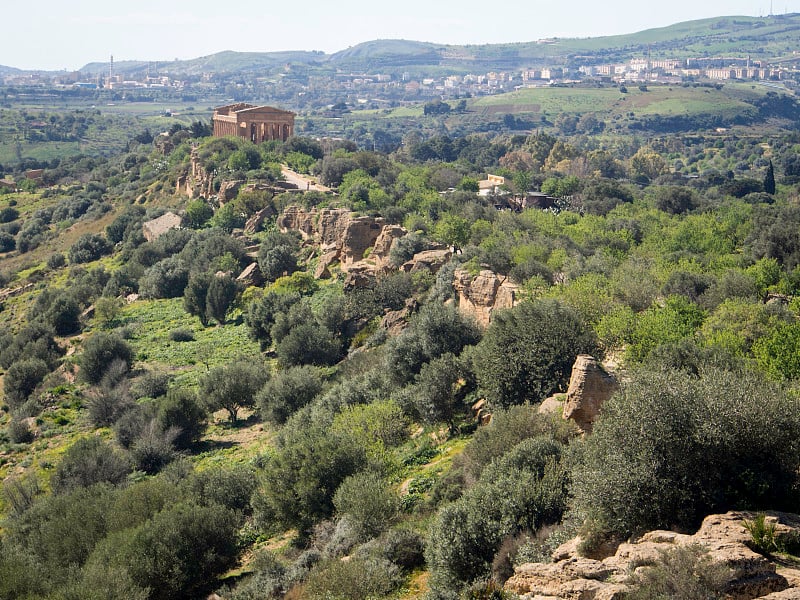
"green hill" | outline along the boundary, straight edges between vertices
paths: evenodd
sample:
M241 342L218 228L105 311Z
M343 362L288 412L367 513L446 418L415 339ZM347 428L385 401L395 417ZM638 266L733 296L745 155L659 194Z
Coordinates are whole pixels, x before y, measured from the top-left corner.
M800 13L765 17L725 16L685 22L623 35L586 38L557 38L519 43L474 45L450 45L404 40L376 40L363 43L329 55L318 51L240 52L227 51L189 60L151 63L140 61L122 61L114 65L116 73L136 73L148 68L152 71L187 74L196 74L209 71L228 72L270 71L294 63L359 70L416 68L462 70L479 69L514 69L549 64L579 65L628 60L648 54L653 57L689 58L718 57L750 57L754 60L775 60L793 55L800 31ZM89 73L107 72L107 63L97 62L85 65L81 71Z

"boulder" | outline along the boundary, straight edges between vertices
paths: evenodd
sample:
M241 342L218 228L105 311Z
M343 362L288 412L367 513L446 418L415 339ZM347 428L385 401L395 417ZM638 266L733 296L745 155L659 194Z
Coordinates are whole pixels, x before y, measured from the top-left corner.
M383 219L374 217L358 217L348 221L341 237L341 246L340 259L343 270L347 271L350 266L363 260L365 251L373 246L383 228Z
M246 182L242 180L233 180L229 181L223 181L218 192L218 201L221 206L230 201L236 198L240 188Z
M398 334L408 326L408 319L418 308L418 303L414 298L410 298L405 301L404 308L394 311L387 311L384 315L381 321L381 327L387 330L390 334L394 335Z
M316 220L318 216L316 212L309 212L302 208L297 206L288 206L281 215L279 215L276 222L278 227L284 232L289 230L298 231L303 239L307 240L312 238L316 232Z
M329 266L338 260L339 253L336 249L325 253L320 257L314 274L314 277L318 279L327 279L331 277Z
M251 234L256 233L262 230L264 221L271 217L276 213L272 206L267 206L260 210L249 218L245 224L244 231L247 234Z
M505 588L527 600L544 598L561 599L584 598L597 600L622 598L627 591L630 574L655 563L664 552L674 548L699 545L707 550L713 560L725 564L730 570L726 593L730 600L752 600L758 598L777 600L800 599L800 576L796 577L793 569L778 571L774 562L752 550L748 545L751 539L743 524L744 518L753 518L753 513L731 511L725 514L708 516L694 535L682 534L670 531L655 531L647 533L637 540L621 544L606 558L587 558L579 555L579 537L559 547L552 555L553 563L529 563L516 567L514 575L505 583ZM800 516L787 513L768 513L768 519L776 523L777 535L800 535Z
M339 260L343 272L347 272L351 266L363 261L366 250L374 245L384 228L384 220L379 217L354 217L348 209L324 209L319 211L315 209L308 211L298 206L290 206L277 218L277 226L284 231L294 230L299 232L305 241L310 241L319 246L328 263ZM325 275L325 267L318 269L321 275Z
M374 242L373 249L369 258L376 263L377 267L384 268L389 267L389 258L391 247L395 239L401 238L407 234L407 230L399 225L384 225L380 233Z
M251 286L258 286L262 285L264 281L257 262L254 262L249 265L237 276L236 281L248 287Z
M343 284L346 289L353 289L369 287L373 285L378 275L377 269L374 265L361 261L350 266L348 270Z
M619 385L615 377L607 372L595 358L589 355L579 355L573 366L563 411L564 418L573 420L584 433L590 433L594 423L597 419L603 405L618 389Z
M492 313L496 310L512 308L518 301L519 286L509 281L505 276L499 275L489 270L484 270L475 276L462 269L455 270L453 285L457 295L458 307L462 313L473 318L479 325L485 328L490 324Z
M555 414L560 416L563 414L564 406L564 394L558 394L560 395L551 396L542 401L536 410L540 414Z
M435 250L428 250L420 252L414 255L412 259L403 264L400 268L401 271L408 273L415 273L423 270L427 270L435 274L445 264L451 259L452 253L451 249L437 249Z
M146 240L150 242L154 241L171 229L181 228L181 217L171 212L168 212L163 215L155 219L144 222L142 226L142 233Z

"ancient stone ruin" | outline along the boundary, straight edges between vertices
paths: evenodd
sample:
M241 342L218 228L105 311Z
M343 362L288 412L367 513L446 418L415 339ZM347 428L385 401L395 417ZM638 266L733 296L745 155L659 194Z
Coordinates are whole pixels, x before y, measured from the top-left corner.
M272 140L280 140L285 141L294 134L295 113L267 106L260 106L244 103L237 103L216 108L212 117L214 137L234 136L246 139L256 143Z

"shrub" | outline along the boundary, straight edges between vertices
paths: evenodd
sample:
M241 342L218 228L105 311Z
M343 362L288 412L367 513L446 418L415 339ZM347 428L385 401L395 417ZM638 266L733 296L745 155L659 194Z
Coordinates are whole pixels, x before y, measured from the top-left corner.
M208 325L207 301L209 289L211 282L214 278L214 274L209 272L200 272L191 274L184 292L184 308L191 315L198 316L202 325L204 326Z
M32 442L34 438L33 432L28 425L26 421L22 420L12 419L7 426L8 437L11 442L17 444L23 444Z
M152 371L147 371L135 380L131 390L132 394L135 398L159 398L167 394L171 377L166 372Z
M390 525L398 510L399 505L397 496L387 485L383 478L372 472L356 473L345 479L337 489L333 499L334 506L339 514L349 516L363 539L377 536Z
M495 407L506 407L527 402L538 402L565 387L578 354L597 354L598 348L594 334L582 321L575 310L554 300L539 300L521 304L509 310L496 313L480 344L476 348L473 362L480 390L485 392L487 400Z
M800 413L797 400L755 374L706 369L698 377L682 371L640 372L604 405L602 416L577 456L572 476L576 508L587 515L592 531L626 537L634 532L678 526L689 529L696 527L704 515L740 508L788 509L798 501L798 468L800 464Z
M47 364L39 358L30 358L17 361L10 366L4 378L4 384L5 402L13 409L19 408L27 399L50 371Z
M412 320L409 328L388 343L386 357L386 367L392 378L398 384L410 383L421 370L422 365L446 353L458 356L464 347L476 343L480 340L480 332L472 321L464 317L453 307L435 303L431 303L422 308Z
M104 484L87 487L77 487L68 493L44 495L31 505L29 509L14 519L8 519L4 524L4 541L11 542L34 556L40 567L39 576L43 579L61 579L67 569L77 569L85 562L95 546L107 533L105 516L111 501L112 490Z
M11 339L6 339L3 344L4 348L0 353L0 365L7 369L14 363L20 359L37 358L42 360L51 368L55 368L58 358L64 354L64 349L55 341L53 329L44 323L35 322L22 327L18 333Z
M261 244L258 255L259 268L266 281L274 281L282 276L291 274L298 269L296 252L299 248L298 239L294 235L276 232L272 232L265 237Z
M474 388L474 381L468 361L450 354L446 353L430 361L422 366L413 386L407 387L405 391L413 404L415 411L425 423L432 424L439 422L445 422L453 429L455 417L459 414L459 408L463 410L465 406L462 401L466 393Z
M111 252L112 246L105 237L95 234L88 233L81 236L70 248L68 254L70 263L74 264L85 263L94 261Z
M423 565L425 561L424 552L424 538L418 533L408 528L396 528L388 531L379 542L379 551L382 556L406 571L410 571Z
M82 377L89 383L99 383L109 366L116 360L120 360L129 370L133 362L133 352L131 348L120 336L110 333L98 332L87 340L80 361Z
M189 279L189 270L184 261L177 257L172 257L161 260L146 270L139 283L139 291L145 298L175 298L183 295Z
M174 441L175 446L180 449L188 448L201 438L206 426L207 414L192 391L184 389L173 389L168 392L165 399L159 404L157 419L162 431L167 431L173 429L177 431Z
M300 295L296 293L280 294L270 291L265 294L261 299L255 300L248 305L244 315L245 320L252 338L259 341L262 351L272 345L272 330L278 315L288 312L290 307L300 301Z
M157 419L153 419L144 425L138 436L130 446L130 452L137 469L149 474L154 474L159 472L167 465L177 458L177 453L173 444L179 433L177 429L173 428L166 430L162 429Z
M185 482L187 495L202 505L218 504L239 514L249 512L251 497L257 484L257 480L253 469L247 466L238 465L231 467L216 467L193 473Z
M63 494L80 487L87 487L99 483L108 483L115 485L124 482L132 469L130 462L127 457L97 436L91 436L77 441L67 450L56 469L51 479L51 485L54 493Z
M121 569L127 572L134 584L141 588L150 589L150 600L197 597L203 589L234 563L237 554L236 537L236 520L231 512L217 505L204 506L182 503L160 512L151 519L135 528L114 533L97 546L87 562L87 568Z
M478 479L489 464L526 439L542 435L547 435L566 443L569 436L569 427L562 419L538 413L536 408L529 405L521 405L495 411L488 426L479 428L465 448L460 460L469 474L473 479Z
M0 252L9 252L13 251L16 247L16 241L13 235L4 231L0 231Z
M330 598L347 598L351 600L367 600L371 598L382 597L392 592L400 585L402 578L398 567L384 559L365 557L355 557L348 561L334 560L324 563L316 568L310 573L306 587L310 600L324 600Z
M53 299L44 317L45 321L52 326L56 334L61 335L68 335L76 333L80 331L81 327L80 319L82 310L76 299L70 295L61 295Z
M102 386L90 392L88 396L87 405L90 421L98 427L111 426L134 406L129 387L124 384L115 386Z
M195 340L194 333L190 329L186 328L177 328L169 332L169 336L170 340L177 342L187 342Z
M291 328L286 336L281 339L276 346L276 352L281 364L287 367L308 364L323 366L336 364L341 356L341 342L335 338L331 332L321 325L310 323L304 323Z
M206 305L205 312L207 316L216 320L220 325L224 325L228 311L236 298L239 290L237 285L230 275L226 274L222 276L214 276L209 283L208 290L206 297Z
M753 548L760 552L765 553L773 552L779 549L776 539L776 532L777 526L774 521L767 521L765 513L759 513L751 519L744 519L742 523L744 527L750 535Z
M561 453L560 445L548 439L534 438L517 445L507 456L492 464L492 472L485 472L480 481L455 502L440 509L431 526L426 551L427 563L431 572L430 586L435 593L457 590L466 584L483 579L490 574L494 556L504 539L521 532L534 531L542 525L559 521L566 505L567 472L558 461Z
M629 583L633 589L626 597L632 600L659 600L671 598L679 598L687 600L721 600L727 597L726 590L731 574L730 569L722 563L715 561L703 547L695 545L662 551L657 561L651 566L638 570Z
M265 466L262 473L263 486L260 492L260 501L278 523L287 527L296 527L302 532L306 532L314 522L331 516L334 508L333 499L334 492L345 479L363 468L367 460L365 449L351 436L327 431L324 423L318 422L308 425L291 419L287 425L277 451Z
M323 383L321 374L319 369L309 366L299 366L280 371L271 379L267 382L257 395L256 401L263 419L279 424L283 424L296 411L310 402L321 392Z

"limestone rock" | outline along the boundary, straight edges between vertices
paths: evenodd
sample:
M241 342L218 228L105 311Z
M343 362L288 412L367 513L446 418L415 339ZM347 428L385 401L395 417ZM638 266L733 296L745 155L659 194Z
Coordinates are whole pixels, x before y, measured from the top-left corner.
M338 260L339 253L336 249L325 253L320 257L314 274L314 277L318 279L327 279L331 277L329 266Z
M168 212L163 215L155 219L143 223L142 228L143 235L147 241L152 242L171 229L179 228L181 225L181 217L171 212Z
M564 395L557 395L555 396L551 396L542 401L536 410L540 414L551 414L562 415L564 406Z
M261 273L257 262L254 262L249 265L237 276L236 281L246 286L260 286L263 282L263 277Z
M512 308L518 301L518 295L519 287L505 277L488 270L484 270L474 277L467 271L462 269L455 270L453 285L456 291L459 310L464 314L473 318L482 327L488 327L492 314L495 310Z
M365 251L373 246L380 233L383 228L383 219L372 217L360 217L349 220L345 228L341 240L341 261L343 270L347 271L350 266L363 260Z
M410 298L405 301L405 307L396 311L387 311L384 315L381 321L381 327L387 330L390 334L395 335L399 333L407 327L409 317L418 309L418 303L414 298Z
M448 249L439 249L435 250L428 250L420 252L414 255L412 259L403 264L400 268L401 271L408 273L415 273L420 271L427 270L435 274L445 264L449 261L452 255L452 251Z
M229 181L222 181L218 194L218 199L220 206L236 198L240 188L245 182L241 180L233 180Z
M247 234L251 234L256 233L262 230L264 221L274 215L275 211L272 206L267 206L250 217L245 224L244 231Z
M619 384L614 376L606 372L600 363L594 357L587 355L579 355L573 366L563 413L564 419L572 419L582 431L589 433L598 417L603 404L617 391Z
M373 265L362 261L351 265L347 272L343 285L347 289L363 288L371 286L374 282L378 275L376 267Z
M619 545L614 554L602 559L583 558L578 553L580 539L576 538L559 547L552 555L553 563L530 563L518 566L513 577L506 582L505 588L528 600L544 598L570 600L574 598L584 598L596 600L622 598L627 590L628 575L638 568L645 568L658 560L662 552L673 548L699 545L707 549L712 558L730 568L730 577L727 583L727 597L731 600L752 600L758 598L777 600L800 599L800 574L791 569L776 570L776 564L750 549L747 543L750 538L742 523L744 518L753 518L753 513L730 512L725 514L708 516L694 535L665 531L649 532L637 540ZM800 516L787 513L768 513L768 518L776 523L777 535L800 535Z
M389 264L389 256L392 245L395 239L399 239L407 234L407 230L399 225L384 225L380 233L374 243L372 252L369 258L374 261L379 268L386 268Z
M277 225L284 231L294 230L299 232L305 241L310 241L319 246L328 265L337 260L341 263L342 272L348 272L352 266L362 262L367 249L373 246L384 229L384 219L377 217L354 217L348 209L327 209L319 210L313 209L309 211L297 206L289 206L277 220ZM321 276L325 276L326 267L320 267L318 271Z

